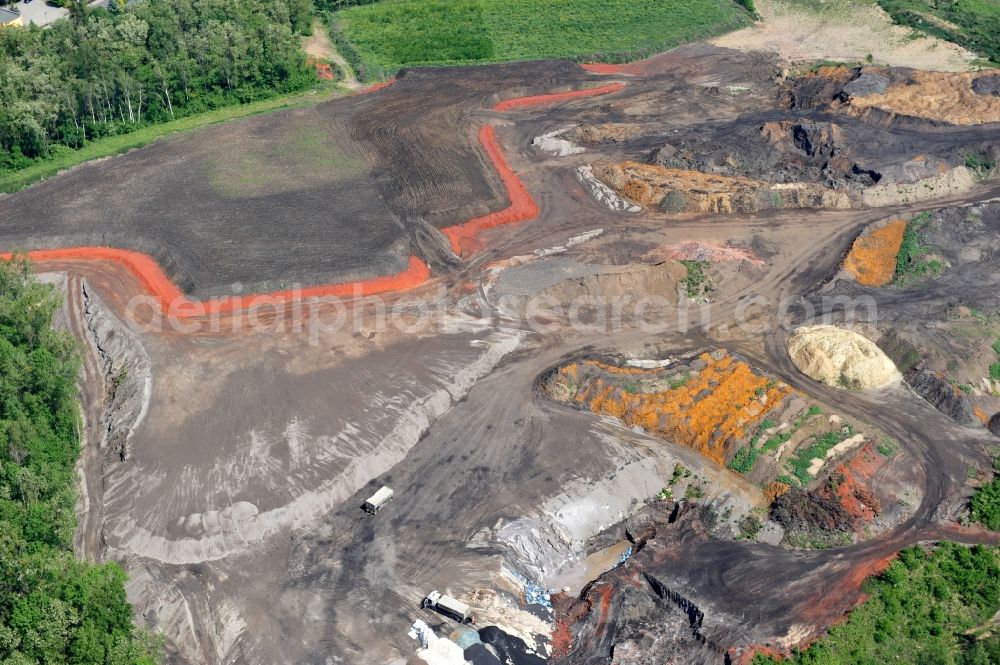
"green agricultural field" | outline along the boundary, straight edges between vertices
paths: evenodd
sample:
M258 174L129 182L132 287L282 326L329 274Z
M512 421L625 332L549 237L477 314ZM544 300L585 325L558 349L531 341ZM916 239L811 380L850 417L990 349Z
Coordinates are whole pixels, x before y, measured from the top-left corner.
M341 9L333 15L339 30L339 45L349 44L352 56L370 76L390 72L407 65L509 61L561 57L617 62L635 59L688 42L716 35L750 24L752 14L734 0L385 0L375 3Z
M986 57L995 63L1000 63L1000 2L996 0L878 0L879 4L890 14L895 22L915 28L927 33L952 41Z

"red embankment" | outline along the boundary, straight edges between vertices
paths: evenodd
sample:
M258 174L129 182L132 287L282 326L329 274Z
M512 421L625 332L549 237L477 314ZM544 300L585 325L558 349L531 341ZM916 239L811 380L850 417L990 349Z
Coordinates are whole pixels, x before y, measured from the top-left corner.
M86 247L28 251L27 256L31 261L41 263L56 261L106 261L123 266L137 279L149 295L161 300L165 309L169 303L186 299L183 293L163 272L158 264L149 256L138 252L108 247ZM12 253L1 253L0 259L8 260L12 257Z
M442 229L443 233L449 238L454 253L461 255L464 246L471 248L471 244L477 234L487 228L529 220L537 216L539 211L536 203L521 181L507 163L496 140L494 128L490 125L484 125L479 131L479 140L495 167L511 202L507 208L468 221L464 223Z
M596 63L585 63L580 65L581 68L589 72L597 74L619 74L628 72L628 65L624 64Z
M514 98L500 102L492 108L497 111L505 111L515 108L538 105L573 99L590 96L607 94L619 91L625 87L623 83L614 83L603 86L583 89L566 92Z
M375 83L367 87L357 91L355 94L360 95L371 93L381 90L388 87L394 83L396 79L392 78L385 81Z
M429 267L418 257L410 255L407 268L399 273L372 278L367 280L321 285L294 290L289 290L249 296L238 296L206 301L201 309L208 313L218 312L225 313L244 310L264 304L279 304L293 301L297 299L332 297L361 297L409 289L419 285L426 281L430 275Z
M416 256L410 256L407 269L396 274L359 281L321 285L295 290L282 291L256 295L210 299L203 302L189 300L165 274L152 258L139 252L106 247L77 247L64 249L29 251L26 256L32 261L41 263L56 261L108 261L125 267L139 282L149 295L159 300L164 313L176 318L190 318L213 313L228 313L266 304L279 304L302 298L337 297L360 297L412 288L426 281L430 274L428 266ZM0 259L10 260L12 253L1 253Z

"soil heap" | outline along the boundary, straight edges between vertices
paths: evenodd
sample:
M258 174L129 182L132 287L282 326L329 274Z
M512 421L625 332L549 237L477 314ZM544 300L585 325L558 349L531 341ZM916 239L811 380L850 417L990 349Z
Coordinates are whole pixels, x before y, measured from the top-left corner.
M820 325L797 328L787 342L787 348L792 360L798 369L813 379L831 386L859 390L867 390L883 387L900 379L901 375L891 360L871 341L857 333L830 325Z
M895 219L868 229L856 239L844 263L844 268L855 278L858 283L867 286L880 287L889 284L894 278L896 267L896 258L902 244L907 221Z

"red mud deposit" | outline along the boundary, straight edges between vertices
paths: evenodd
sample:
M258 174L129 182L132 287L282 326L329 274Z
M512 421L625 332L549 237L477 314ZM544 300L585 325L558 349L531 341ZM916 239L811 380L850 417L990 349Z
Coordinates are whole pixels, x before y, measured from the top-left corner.
M625 86L621 83L614 83L603 86L560 93L521 97L500 102L492 108L497 111L505 111L517 108L551 103L590 96L608 94L622 90Z
M314 67L318 79L331 81L335 78L332 66L328 63L320 61L310 56L306 61L306 65Z
M107 247L79 247L63 249L30 251L26 256L35 263L58 261L106 261L122 266L137 279L149 295L160 301L163 312L169 316L180 319L197 317L212 313L230 313L259 306L286 303L297 299L329 297L361 297L412 288L426 281L430 274L428 266L418 257L410 256L407 269L396 274L359 281L322 285L296 290L281 291L264 294L195 301L188 299L166 275L152 258L142 253ZM1 253L0 259L10 260L12 253Z
M619 74L628 73L628 65L624 64L596 63L584 63L579 66L586 71L596 74Z
M477 247L476 236L480 231L498 226L526 221L534 218L540 213L537 205L524 185L507 163L495 136L495 129L490 125L484 125L479 131L479 140L496 169L511 202L507 208L468 221L442 230L449 240L453 251L460 256L465 251L472 251ZM603 86L561 93L515 98L501 102L494 106L494 110L500 111L616 92L624 88L624 84L616 83Z
M511 202L507 208L473 219L461 224L442 229L443 233L449 238L452 250L460 256L464 249L472 250L475 245L475 236L481 231L493 227L525 221L535 218L539 212L538 206L524 185L507 163L496 140L494 128L490 125L484 125L479 131L479 140L495 167Z
M556 618L551 635L552 651L551 655L553 659L564 657L570 653L573 643L573 636L572 627L585 618L591 609L591 604L588 598L584 597L579 600L565 593L559 592L551 597Z
M180 290L163 272L158 264L150 256L137 252L107 247L76 247L72 248L45 250L38 250L27 252L27 256L32 262L39 263L58 261L104 261L122 266L136 278L149 295L161 300L165 309L170 302L187 299ZM13 253L0 253L0 259L11 260Z
M896 558L897 552L893 552L886 555L857 563L842 577L842 582L830 593L823 597L820 602L811 602L803 608L802 617L809 623L819 626L825 626L827 630L834 625L846 622L851 611L863 603L869 597L862 590L865 581L870 577L883 573ZM821 636L821 632L794 646L799 649L804 649Z
M744 650L738 655L736 655L736 649L730 649L729 653L730 661L734 665L750 665L756 655L773 658L780 661L787 654L769 647L756 645L752 645Z
M574 598L562 593L553 598L556 619L551 636L552 644L551 659L556 660L569 656L572 650L574 641L573 627L587 620L591 621L597 636L604 635L610 617L611 603L616 590L613 583L606 581L597 581L579 598ZM591 618L587 617L596 612Z
M335 79L334 74L330 65L325 63L318 63L316 66L317 77L321 80L326 80L331 81Z
M850 460L837 466L835 472L840 480L836 488L836 494L845 510L865 524L870 524L881 509L880 503L870 488L872 482L877 472L885 463L885 458L876 454L875 447L870 441Z
M394 78L386 81L378 82L360 90L354 94L360 95L372 93L387 88L395 82Z
M422 260L415 256L410 256L407 269L393 275L381 276L366 280L314 286L296 290L281 291L258 295L235 297L206 301L202 303L192 303L195 313L179 314L183 317L198 316L208 313L226 313L243 310L262 305L280 304L299 299L331 297L362 297L404 290L420 285L430 277L430 270Z

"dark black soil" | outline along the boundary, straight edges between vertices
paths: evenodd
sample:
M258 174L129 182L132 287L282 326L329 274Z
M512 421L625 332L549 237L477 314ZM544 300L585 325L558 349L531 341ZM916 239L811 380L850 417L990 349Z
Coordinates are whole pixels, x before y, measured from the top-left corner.
M477 139L483 121L472 113L505 98L577 87L587 74L568 61L553 61L454 69L444 68L403 71L394 85L376 93L330 101L314 108L284 111L235 121L159 142L116 158L87 164L0 201L0 243L6 251L89 245L111 246L151 253L186 291L198 296L227 295L238 281L246 293L368 277L400 271L412 253L434 260L437 253L424 225L447 226L508 205L506 195ZM289 166L305 151L316 163L299 182L287 182ZM248 173L231 164L249 153L259 156ZM330 132L330 138L314 136L317 126ZM333 160L335 150L348 154L343 163Z

